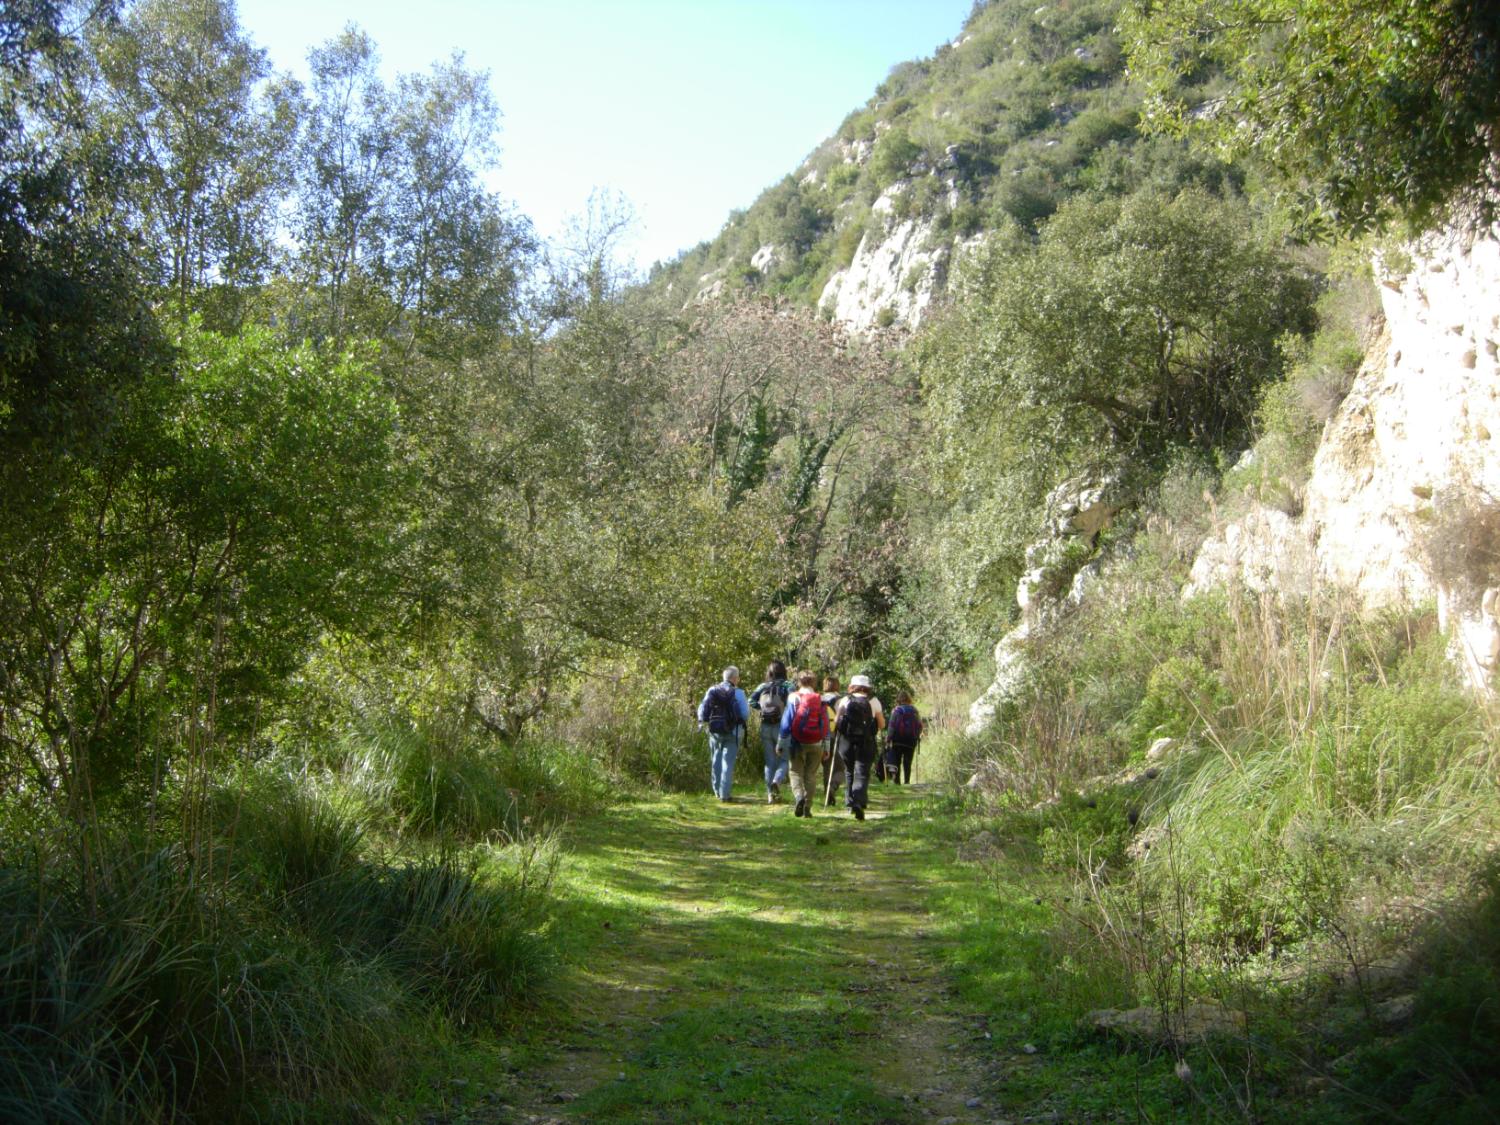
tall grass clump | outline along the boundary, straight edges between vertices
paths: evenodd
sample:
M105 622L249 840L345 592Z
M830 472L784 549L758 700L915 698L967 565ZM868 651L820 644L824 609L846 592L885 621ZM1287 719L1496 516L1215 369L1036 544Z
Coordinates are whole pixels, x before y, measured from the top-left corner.
M169 793L158 836L37 818L25 845L9 837L0 861L0 1120L23 1122L127 1122L165 1120L348 1120L364 1089L387 1086L435 1048L434 1027L496 1024L534 999L554 966L546 929L556 849L549 835L529 832L492 844L459 846L450 839L393 853L401 843L339 779L284 771L273 762L248 768L204 796L204 809L183 813ZM194 824L193 847L179 843L175 821Z
M599 776L615 793L641 787L658 790L692 791L707 787L707 755L705 737L698 729L694 710L697 700L678 699L653 681L623 677L593 679L582 686L575 708L554 717L547 729L547 739L585 753L592 759ZM747 760L755 755L741 754Z
M379 970L356 961L335 958L279 925L274 913L239 899L231 886L205 877L181 850L122 839L96 841L90 862L37 844L25 857L11 851L0 871L0 926L7 955L0 965L0 1118L18 1122L92 1122L166 1120L184 1113L224 1120L295 1119L311 1102L339 1096L390 1073L400 1057L409 1005Z
M609 799L609 790L597 766L575 747L538 736L507 743L457 725L392 723L369 723L345 740L337 774L376 817L399 834L467 839L518 838L533 830L602 807Z
M378 849L362 847L363 829L352 811L338 806L338 789L321 789L284 776L261 793L252 813L241 818L242 864L253 867L304 938L337 954L379 967L399 988L461 1023L490 1021L533 992L553 964L543 931L556 851L550 836L534 833L519 835L509 847L460 850L446 844L431 853L389 858Z

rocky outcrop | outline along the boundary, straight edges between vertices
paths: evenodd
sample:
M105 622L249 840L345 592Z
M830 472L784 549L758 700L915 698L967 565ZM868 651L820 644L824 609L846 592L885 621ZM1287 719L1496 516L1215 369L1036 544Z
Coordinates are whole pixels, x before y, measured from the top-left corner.
M1500 431L1500 230L1476 235L1455 229L1429 235L1399 254L1387 254L1376 263L1387 329L1370 350L1350 392L1326 426L1297 518L1260 506L1220 528L1203 547L1193 569L1189 594L1230 581L1295 593L1330 587L1350 592L1370 608L1436 600L1443 626L1453 634L1458 659L1471 685L1490 691L1500 662L1500 513L1500 457L1495 437Z
M773 244L767 244L760 247L751 258L751 267L763 274L769 274L785 259L786 253L783 249Z
M902 197L914 188L913 180L903 180L887 189L872 205L870 226L863 235L849 266L832 274L819 299L819 306L837 323L850 331L862 333L895 325L916 329L936 296L944 290L953 265L981 241L977 239L954 242L941 231L934 215L900 218ZM945 181L946 207L956 206L960 194L952 180Z
M856 333L898 324L914 329L946 276L951 252L946 242L933 246L934 225L930 220L910 219L898 222L878 236L866 231L849 266L831 276L819 300L819 306L829 311L834 322Z
M1113 478L1105 480L1073 479L1058 486L1048 495L1043 536L1028 548L1026 558L1027 571L1018 582L1016 599L1021 612L1019 623L998 642L994 651L996 674L989 688L971 705L968 734L980 733L1024 687L1028 669L1027 652L1034 639L1067 607L1081 599L1099 533L1106 528L1125 503L1117 481Z

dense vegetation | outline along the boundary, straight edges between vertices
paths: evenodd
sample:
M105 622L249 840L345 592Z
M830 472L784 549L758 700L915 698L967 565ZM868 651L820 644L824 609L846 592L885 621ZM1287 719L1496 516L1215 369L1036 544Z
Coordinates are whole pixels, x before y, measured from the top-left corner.
M7 955L0 970L0 1110L8 1120L349 1117L355 1091L401 1086L455 1036L513 1026L548 997L556 827L640 786L700 788L702 767L688 708L718 667L774 656L901 686L980 673L1058 483L1106 479L1126 497L1123 518L1096 544L1103 595L1036 643L1031 698L957 753L989 779L967 811L1018 843L1080 909L1053 936L1100 969L1101 990L1168 1008L1227 985L1265 998L1287 957L1310 963L1293 1001L1329 987L1330 948L1354 971L1415 943L1436 966L1406 1037L1328 1036L1377 1108L1436 1114L1493 1103L1479 1063L1493 1042L1494 942L1462 938L1492 914L1493 742L1485 715L1448 685L1427 615L1364 623L1335 604L1177 600L1205 524L1201 493L1293 505L1322 422L1352 377L1373 303L1356 242L1318 250L1289 240L1289 229L1350 236L1384 219L1424 222L1481 192L1492 167L1494 32L1485 5L1412 4L1367 25L1370 4L1245 5L1268 25L1199 27L1205 6L991 0L933 58L900 66L826 144L708 243L629 288L613 270L613 216L594 214L576 245L549 248L485 186L498 115L485 79L456 57L389 83L357 27L314 49L306 85L273 73L224 0L17 1L0 10L0 878ZM825 282L881 224L910 214L952 245L984 235L919 333L851 338L814 308ZM1149 793L1078 786L1133 761L1162 733L1188 747ZM1215 130L1219 104L1250 124L1211 151L1168 132ZM1223 472L1253 442L1257 467ZM717 279L720 300L686 302Z

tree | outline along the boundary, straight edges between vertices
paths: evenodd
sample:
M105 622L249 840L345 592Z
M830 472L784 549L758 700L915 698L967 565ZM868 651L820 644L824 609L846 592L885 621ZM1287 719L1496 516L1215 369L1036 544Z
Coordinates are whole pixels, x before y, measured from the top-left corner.
M286 157L296 125L296 95L289 81L262 86L269 73L264 51L252 45L238 25L232 0L142 0L120 25L96 36L95 53L106 86L105 143L119 148L132 167L132 217L157 263L159 278L183 319L196 304L195 297L209 285L224 286L227 322L235 323L243 287L262 280L271 262L277 205L291 168Z
M224 337L187 327L171 377L140 382L106 451L86 463L69 462L48 509L24 511L25 523L6 523L0 541L8 565L0 573L0 615L10 624L0 644L0 743L5 763L34 792L59 794L77 815L95 800L137 791L178 752L213 744L218 729L248 731L257 705L276 698L320 631L374 629L382 619L392 528L394 406L366 365L349 356L325 359L306 349L285 352L262 330Z
M322 310L308 317L309 334L340 349L349 333L355 312L368 307L371 286L381 283L378 264L383 250L395 152L389 124L389 97L376 71L377 57L374 41L352 24L337 37L309 52L310 87L298 157L295 233L299 243L298 264L311 306Z
M838 659L866 650L895 579L881 555L899 536L891 531L900 514L892 485L915 444L914 392L880 342L856 339L789 302L758 298L703 307L667 360L670 412L662 427L696 462L702 488L746 522L749 537L774 543L779 563L772 573L754 576L757 611L777 630L784 650Z
M450 361L493 349L517 324L522 276L535 244L527 223L512 216L482 185L478 176L495 164L498 113L484 73L467 70L458 54L426 75L402 75L391 89L379 78L374 43L353 25L310 55L312 78L298 165L295 229L307 327L337 348L352 334L389 339L402 359L424 354Z
M1078 199L1062 206L1033 246L1021 236L999 237L959 284L951 310L919 341L916 352L937 437L934 472L950 512L942 537L953 549L955 599L1008 603L1022 548L1035 533L1044 496L1065 475L1084 470L1127 477L1146 485L1182 452L1199 458L1243 446L1260 388L1281 370L1280 336L1311 328L1312 280L1255 230L1246 208L1193 190L1170 198L1147 192L1124 199Z
M1500 111L1500 8L1488 0L1315 0L1133 0L1123 22L1132 69L1150 85L1146 121L1156 129L1193 134L1231 157L1253 153L1277 171L1305 217L1347 232L1361 231L1394 218L1407 217L1420 225L1433 221L1455 197L1481 201L1486 214L1500 175L1494 156ZM1200 81L1220 68L1233 84L1222 99L1201 104Z

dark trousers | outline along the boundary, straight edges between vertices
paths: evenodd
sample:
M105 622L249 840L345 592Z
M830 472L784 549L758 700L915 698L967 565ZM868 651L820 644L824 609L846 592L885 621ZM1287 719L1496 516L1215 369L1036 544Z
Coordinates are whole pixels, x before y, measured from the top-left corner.
M838 748L838 753L848 776L846 808L867 808L867 796L871 768L876 756L875 747L871 744L853 746L840 738Z
M886 775L889 780L899 783L910 784L912 763L917 749L916 744L904 745L891 743L887 745L885 756Z

